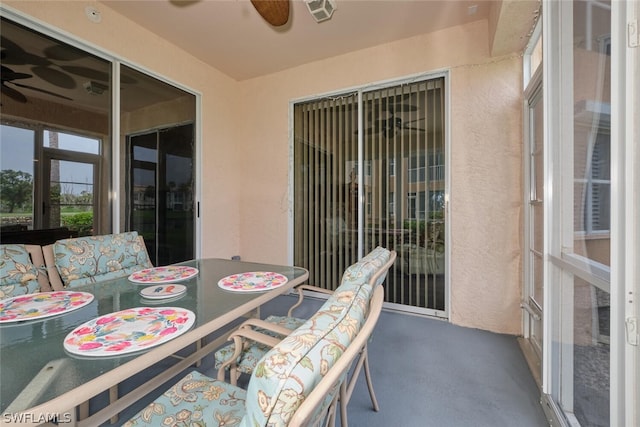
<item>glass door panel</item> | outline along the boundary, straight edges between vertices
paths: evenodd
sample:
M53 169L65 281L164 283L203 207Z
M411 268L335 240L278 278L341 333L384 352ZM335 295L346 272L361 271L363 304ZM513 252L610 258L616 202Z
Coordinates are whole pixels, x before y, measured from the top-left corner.
M137 231L143 236L152 261L156 265L165 265L192 259L194 255L195 232L194 225L193 163L194 152L192 124L130 137L130 162L131 166L130 183L130 228Z
M156 207L158 154L156 133L131 137L131 148L130 152L131 162L130 191L130 228L137 231L143 237L153 263L156 257L156 249L157 211Z
M294 106L294 263L309 269L311 282L333 289L337 287L345 268L379 245L397 251L398 259L387 278L385 289L387 302L418 308L441 317L447 317L446 285L445 210L445 108L444 77L363 92L361 107L354 94L299 103ZM357 127L360 115L364 122L362 128Z
M563 368L573 367L573 406L572 411L582 427L591 426L609 426L610 357L609 346L609 294L579 278L574 278L574 310L573 351L566 354L562 364Z
M194 258L194 210L193 171L194 145L193 126L185 125L168 129L159 133L159 163L158 188L159 206L165 209L158 209L158 257L164 264L170 264Z
M143 236L152 262L156 265L166 265L194 258L196 237L195 158L195 132L196 100L195 96L177 87L121 64L121 84L123 88L121 100L121 127L127 146L121 149L127 153L122 172L127 179L123 181L123 194L127 194L125 215L122 219L127 229L137 231ZM145 93L130 93L128 87L143 88Z

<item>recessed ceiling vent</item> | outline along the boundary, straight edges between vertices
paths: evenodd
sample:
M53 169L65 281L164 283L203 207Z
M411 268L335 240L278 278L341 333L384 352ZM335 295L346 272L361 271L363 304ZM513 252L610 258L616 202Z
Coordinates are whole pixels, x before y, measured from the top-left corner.
M321 22L330 19L333 13L336 9L335 0L305 0L305 2L309 11L313 17L317 22Z

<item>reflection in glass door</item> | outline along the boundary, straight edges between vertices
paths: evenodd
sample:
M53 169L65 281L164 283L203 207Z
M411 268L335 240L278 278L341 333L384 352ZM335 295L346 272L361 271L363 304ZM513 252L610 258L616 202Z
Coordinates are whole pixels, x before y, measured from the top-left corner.
M92 235L94 230L97 219L96 201L99 197L98 193L99 187L95 184L97 180L98 162L67 160L53 158L47 158L46 169L46 175L49 184L44 188L43 201L43 220L44 228L68 227L74 235L83 236Z
M611 282L611 152L612 95L611 40L612 31L611 1L587 1L558 2L562 24L562 40L559 44L559 67L562 71L560 94L568 98L557 124L562 133L548 143L546 147L554 155L549 165L552 175L550 181L552 198L548 201L551 223L546 233L549 244L547 292L551 295L552 306L546 307L545 317L552 325L545 349L552 380L548 389L554 403L571 426L609 426L617 409L614 399L616 386L611 376L615 353L610 353L611 307L611 291L621 284ZM550 91L545 93L552 109L555 94ZM547 116L553 122L553 109ZM554 82L545 81L546 88ZM568 44L564 40L576 41ZM557 59L549 54L552 61Z
M193 125L189 124L155 131L129 137L130 174L129 181L130 229L138 231L144 238L149 254L154 265L165 265L192 259L194 255L194 229L193 164L194 148Z

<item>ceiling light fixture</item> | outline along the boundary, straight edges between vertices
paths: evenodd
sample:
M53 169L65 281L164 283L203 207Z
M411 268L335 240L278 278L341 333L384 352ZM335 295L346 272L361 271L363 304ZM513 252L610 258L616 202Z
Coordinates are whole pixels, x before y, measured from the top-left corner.
M317 22L321 22L330 19L333 13L336 9L336 5L334 0L305 0L308 9L311 14L316 21Z

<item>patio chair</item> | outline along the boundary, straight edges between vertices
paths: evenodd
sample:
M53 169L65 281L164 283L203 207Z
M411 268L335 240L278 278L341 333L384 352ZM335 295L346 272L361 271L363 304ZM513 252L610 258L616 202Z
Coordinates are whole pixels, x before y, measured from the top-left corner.
M178 423L186 425L212 425L265 427L270 426L316 426L324 424L335 425L337 399L344 389L343 385L349 369L369 339L380 315L385 291L379 286L373 290L363 281L349 285L342 291L337 291L316 314L266 353L251 376L246 390L218 379L213 379L194 370L126 423L125 427L152 425L173 425ZM255 331L244 331L251 334L254 339L272 343L275 338ZM245 338L235 333L232 337L241 349L240 341Z
M96 236L90 236L60 240L51 245L44 246L43 251L51 285L56 290L127 276L133 272L152 267L143 239L136 231Z
M237 342L227 345L215 353L215 367L218 371L218 378L224 378L224 372L229 368L229 376L231 384L236 384L240 373L250 374L255 370L257 363L273 345L266 342L257 342L251 339L251 335L246 335L246 339L241 342L243 349L240 353L236 354ZM346 269L340 286L336 291L342 288L345 283L349 283L354 280L365 280L372 289L383 283L389 269L393 264L396 258L396 252L379 247L369 253L361 260ZM252 330L275 337L277 342L285 337L307 320L291 316L293 312L303 301L305 289L334 295L334 291L307 285L302 285L296 288L299 295L298 300L289 310L287 316L269 316L265 320L249 319L242 323L237 330ZM347 383L347 388L341 401L341 410L345 410L360 372L364 367L366 382L374 410L378 411L379 407L373 386L367 355L368 349L366 343L361 350L359 358L353 373Z
M41 247L37 245L13 244L2 244L0 247L0 299L6 298L19 295L50 291L51 289L49 282L44 272L44 261Z

